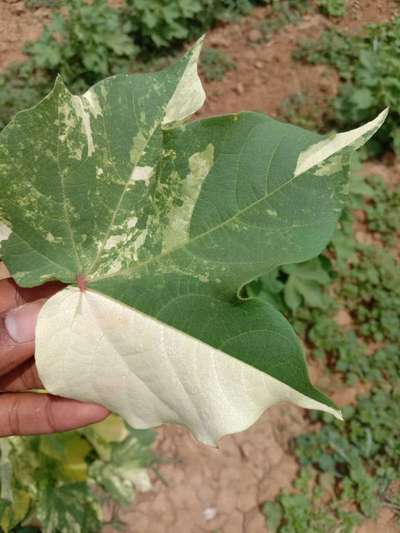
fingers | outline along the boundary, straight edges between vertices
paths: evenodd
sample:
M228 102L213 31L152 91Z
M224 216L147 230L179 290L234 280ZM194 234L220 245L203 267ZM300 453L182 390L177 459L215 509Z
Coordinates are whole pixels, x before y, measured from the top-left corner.
M4 280L0 280L0 313L3 313L13 308L21 305L25 303L34 301L43 298L48 298L64 287L64 285L58 282L51 282L35 288L21 288L11 279L6 279Z
M30 289L23 289L18 287L12 279L0 280L0 376L10 371L33 355L34 349L34 335L37 316L45 300L63 287L59 282L49 283L42 286Z
M3 262L0 261L0 280L9 278L10 276L10 274L6 266Z
M61 398L46 394L25 393L15 392L42 387L33 359L35 329L37 317L45 300L63 287L60 283L54 282L32 289L20 289L12 279L0 280L0 390L8 391L0 394L0 437L15 435L30 435L66 431L97 422L105 418L110 413L104 407Z
M29 303L11 310L0 318L0 376L9 372L32 356L34 351L34 340L35 328L37 317L41 308L44 303L44 299L35 302Z
M67 431L103 420L110 413L107 409L95 404L89 404L45 394L25 393L2 393L0 397L0 437L16 435L31 435Z
M32 358L5 375L0 377L0 391L5 392L20 392L35 389L40 389L44 387L39 377L33 358Z
M12 308L24 303L24 302L18 291L17 285L10 279L0 280L0 314Z

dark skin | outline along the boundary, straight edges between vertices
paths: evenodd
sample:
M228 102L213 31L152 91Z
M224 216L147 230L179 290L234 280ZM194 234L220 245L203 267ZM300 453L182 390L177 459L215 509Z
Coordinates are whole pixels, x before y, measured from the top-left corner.
M37 315L45 300L63 287L60 283L49 283L40 287L29 289L20 289L12 279L0 279L0 436L42 434L72 430L104 419L109 413L104 407L58 397L48 394L29 392L33 389L42 389L43 385L39 378L34 359L34 331ZM13 337L10 333L10 315L18 319L19 335L22 335L23 340Z

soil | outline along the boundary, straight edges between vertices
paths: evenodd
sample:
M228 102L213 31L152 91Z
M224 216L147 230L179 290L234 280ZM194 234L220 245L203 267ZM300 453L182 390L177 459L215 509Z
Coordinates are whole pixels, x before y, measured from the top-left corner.
M205 45L222 49L232 57L237 66L236 70L227 73L222 81L206 82L207 100L202 115L211 115L249 110L266 112L271 116L276 116L282 103L292 94L302 92L314 107L313 115L318 121L318 108L322 122L327 102L336 94L338 83L337 75L334 70L323 65L304 65L292 59L292 53L300 41L314 39L324 30L332 26L354 32L361 28L366 24L388 21L396 12L396 2L389 0L348 1L348 15L338 22L318 14L306 15L298 25L286 26L275 34L268 42L263 42L263 35L260 29L260 23L270 16L268 8L259 8L254 10L251 16L242 20L237 24L231 24L216 29L208 35Z
M132 509L124 511L123 516L129 533L200 533L204 532L233 533L263 533L267 531L261 509L262 502L274 499L282 488L289 487L296 475L298 466L289 448L292 439L309 428L309 424L305 411L292 405L281 405L271 408L248 431L222 438L218 450L197 443L185 428L173 426L164 426L157 429L156 451L167 461L159 467L159 475L153 475L153 490L139 494ZM335 72L324 66L305 66L292 60L291 55L297 43L305 38L315 38L324 29L333 25L355 31L367 23L387 21L395 14L396 2L389 0L349 0L347 17L338 21L316 14L308 15L297 25L289 26L274 34L271 40L265 42L259 28L261 22L269 13L268 8L258 8L240 22L219 27L207 34L206 46L219 48L228 53L236 62L236 70L229 72L222 81L205 83L208 99L200 115L205 116L245 110L263 111L275 117L283 101L292 94L300 91L307 95L322 120L327 101L336 93L338 82ZM48 20L49 9L26 10L23 1L0 0L0 70L23 57L23 43L38 36L44 23ZM339 380L333 379L329 383L319 362L311 368L311 374L321 388L332 395L341 405L355 402L355 391L344 387ZM388 509L383 509L377 521L366 521L356 533L393 533L400 530L393 525L393 513ZM374 163L374 172L382 174L388 181L396 179L384 166ZM337 318L345 327L351 327L351 320L343 310ZM111 528L105 528L104 533L111 533Z
M217 449L198 444L186 429L169 426L159 429L157 450L162 456L171 458L171 462L160 467L162 479L154 479L154 490L150 493L139 495L131 512L126 513L123 517L129 525L128 532L175 533L190 533L213 532L236 533L240 532L253 533L266 531L260 506L265 500L274 498L282 488L289 486L297 471L296 461L289 453L288 446L289 440L304 431L306 424L301 410L291 405L273 407L250 429L239 434L224 437ZM104 533L112 533L107 528Z
M24 1L6 0L0 0L0 70L4 68L11 63L21 61L24 57L22 49L25 42L37 39L42 31L43 25L48 19L49 10L44 8L29 10L25 7Z

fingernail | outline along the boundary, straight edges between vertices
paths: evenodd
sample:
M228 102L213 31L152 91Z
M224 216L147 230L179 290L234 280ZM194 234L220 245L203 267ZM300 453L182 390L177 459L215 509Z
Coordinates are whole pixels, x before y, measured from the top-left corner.
M104 407L97 404L89 403L82 403L78 406L77 413L77 417L79 418L82 425L86 425L98 422L104 419L110 414L109 410Z
M100 421L107 417L111 412L107 409L97 404L83 402L75 400L66 399L61 397L53 397L53 420L56 416L58 420L62 421L63 426L63 430L68 430L89 425Z
M45 301L45 299L25 304L10 311L6 316L4 320L5 327L9 336L14 342L19 343L29 342L34 340L36 322L38 314Z

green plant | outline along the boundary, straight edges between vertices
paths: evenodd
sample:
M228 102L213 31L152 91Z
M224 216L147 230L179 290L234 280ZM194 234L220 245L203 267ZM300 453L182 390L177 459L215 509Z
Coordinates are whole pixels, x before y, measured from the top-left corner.
M31 107L45 95L49 88L49 79L41 74L35 73L29 68L11 67L4 73L0 73L0 130L5 127L17 111Z
M28 55L33 70L43 71L53 78L58 74L77 91L85 90L88 86L109 75L126 70L133 59L137 51L128 35L131 30L130 24L124 20L121 14L118 10L110 8L106 0L94 0L90 5L80 0L67 0L63 5L69 10L66 16L60 13L53 14L51 22L45 29L38 40L25 46L25 51Z
M340 17L344 16L346 13L346 0L317 0L317 4L322 13L329 15L329 16Z
M390 218L392 205L397 205L396 195L376 176L369 176L363 181L351 179L351 208L365 211L365 224L369 226L367 212L371 213L373 231L381 236L386 249L356 242L352 228L354 218L348 210L342 222L340 249L351 251L339 260L336 254L337 242L329 251L331 262L328 272L334 285L329 292L323 291L326 301L324 314L304 301L305 305L286 311L297 331L301 332L314 358L324 358L326 369L342 375L344 381L353 386L360 382L370 391L358 397L356 406L347 406L343 409L345 425L337 423L329 417L311 414L315 426L307 433L299 437L291 446L301 465L300 471L291 491L283 491L274 502L266 502L264 512L269 529L283 533L334 532L338 530L353 533L364 518L373 518L381 507L387 505L400 516L399 496L396 487L400 480L398 470L400 455L398 444L400 426L396 423L399 397L398 377L400 369L398 311L400 305L399 274L398 264L391 255L390 248L396 242L389 235L398 231L400 220ZM335 321L338 310L345 311L350 321L346 329ZM285 279L280 277L279 296L283 296ZM371 339L378 340L379 345L371 350ZM379 226L373 225L380 218Z
M204 15L203 10L204 10L203 3L198 0L183 0L170 2L166 0L127 0L127 14L132 21L133 25L133 31L135 35L144 47L149 48L170 47L178 42L186 40L189 36L190 27L194 21L199 19L200 15Z
M273 33L279 30L288 24L295 24L300 21L309 8L309 0L272 0L266 3L271 5L272 10L268 17L261 22L259 28L267 41L271 38Z
M110 524L117 528L121 525L118 515L118 507L132 503L136 490L147 490L150 486L146 471L155 461L157 457L149 450L155 435L150 431L136 431L125 426L121 419L112 416L105 421L84 430L38 437L14 437L4 440L2 446L2 498L0 502L0 527L6 533L21 523L25 525L40 523L41 531L67 533L74 531L97 532L104 525L103 510L106 505L115 504ZM5 468L9 468L11 477L5 476Z
M326 116L321 116L321 106L316 106L315 97L314 95L310 95L301 91L292 94L287 98L283 100L279 107L279 116L284 120L300 127L311 129L323 130Z
M66 0L63 4L64 10L53 14L50 23L36 42L28 43L25 49L27 60L11 67L0 75L0 129L4 127L17 111L30 107L49 92L55 76L60 73L73 92L80 93L100 79L123 71L145 72L167 62L166 54L172 54L175 48L205 31L218 22L231 19L247 13L252 6L264 2L257 0L212 0L200 1L176 0L172 1L158 0L129 0L119 9L111 8L106 0L98 0L88 3L83 0ZM224 57L220 60L221 68L216 64L209 68L219 77L222 71L233 67L228 58ZM47 4L47 0L26 0L31 8ZM51 2L53 8L59 3Z
M60 6L61 4L61 0L24 0L24 3L26 7L32 9L36 9L41 7L56 8Z
M125 21L121 12L110 7L106 0L96 0L89 5L82 0L68 0L62 4L67 11L53 13L49 25L45 27L38 40L26 44L24 48L27 58L25 62L14 65L0 75L0 130L8 122L17 111L31 106L46 95L53 83L54 77L60 74L74 92L81 92L100 79L118 72L124 72L128 70L138 50L129 35L131 24Z
M392 492L393 483L399 483L398 463L400 451L398 445L400 426L396 423L399 398L398 375L400 368L400 360L398 356L398 346L392 345L381 360L381 372L376 374L368 372L365 377L374 383L375 390L372 394L360 396L356 407L344 407L345 424L340 424L323 415L310 415L316 423L314 430L297 438L292 447L302 467L294 485L295 493L282 492L275 502L267 502L264 507L268 528L281 533L335 532L339 526L344 531L352 533L363 518L374 518L379 508L388 505L400 515L400 508L396 494Z
M400 273L396 259L386 250L371 246L359 245L359 255L353 264L353 268L349 272L347 278L342 281L340 290L348 308L355 318L358 332L361 336L372 339L378 342L385 340L397 343L400 339L400 320L398 311L400 302Z
M358 513L342 511L336 502L326 503L326 490L330 480L327 476L318 478L311 468L302 468L293 485L294 492L283 491L275 502L266 502L263 507L267 528L273 533L335 533L338 529L338 521L340 525L340 531L344 533L354 533L354 527L360 524L361 518Z
M400 480L398 470L400 455L398 444L400 427L396 422L399 398L398 377L400 369L398 342L394 344L387 343L371 357L357 348L357 339L352 332L352 341L357 350L352 352L351 345L337 334L323 348L332 354L332 347L340 351L333 369L371 384L373 392L359 397L355 408L348 406L344 408L345 424L341 424L324 415L312 414L311 418L317 423L314 429L296 439L293 449L302 467L294 485L295 493L282 492L275 502L267 502L264 508L267 524L271 531L305 533L311 531L335 532L337 528L352 533L364 517L374 518L379 508L387 504L400 515L397 495L390 488ZM326 340L326 326L334 326L334 321L330 317L319 318L315 313L308 322L316 327L322 327L323 334L320 338ZM315 343L315 335L309 334L309 340ZM348 509L355 506L356 510L349 512ZM347 356L343 357L343 348Z
M152 54L161 48L169 48L200 35L217 22L231 19L248 13L253 4L261 3L256 0L131 0L127 0L123 16L132 24L132 33L135 40L140 46L145 54Z
M223 79L226 73L236 69L236 62L226 53L224 51L213 48L205 48L201 57L201 70L205 78L210 81L218 81Z
M368 231L372 233L378 234L383 244L390 248L395 247L399 231L399 226L398 215L400 208L400 191L398 187L394 189L388 187L380 177L371 175L367 177L367 182L371 192L367 196L367 202L364 209Z
M340 417L335 405L310 383L301 345L287 320L268 303L258 298L239 298L240 289L249 280L276 267L310 259L323 249L334 231L345 199L350 155L382 125L384 113L365 126L344 135L324 138L257 113L244 113L188 122L204 101L204 92L196 71L202 41L170 68L155 74L111 77L97 84L82 96L72 96L60 78L52 91L38 106L18 115L0 135L0 169L1 257L20 286L35 286L55 278L69 285L45 303L36 328L36 362L43 385L53 394L100 403L120 414L134 427L150 427L166 422L184 423L202 441L213 445L221 435L248 427L264 409L291 391L289 398L303 406L318 407ZM305 297L317 306L324 305L315 286L327 283L323 268L318 264L282 269L290 280L285 297L290 307L297 307ZM243 372L243 388L231 377ZM267 396L261 393L269 382L273 392ZM29 180L23 172L29 160ZM241 400L230 404L232 394ZM115 385L124 387L116 394Z
M304 305L313 308L317 308L324 309L328 304L324 288L331 282L329 271L329 262L323 255L306 262L284 266L279 269L275 269L266 275L259 278L246 287L247 294L250 296L255 296L273 304L282 311L294 312Z
M400 60L398 56L398 51L400 44L400 17L395 17L392 21L377 25L371 25L358 35L347 34L335 29L328 30L322 34L320 40L304 42L296 51L294 55L297 59L305 60L311 63L321 63L331 65L337 68L342 81L338 94L333 103L333 107L335 112L334 125L341 128L353 126L360 121L367 120L375 114L377 110L386 107L390 107L391 113L385 127L370 146L370 154L378 154L390 147L400 153L400 130L398 125L400 116L400 90L398 82L398 71L400 67Z

